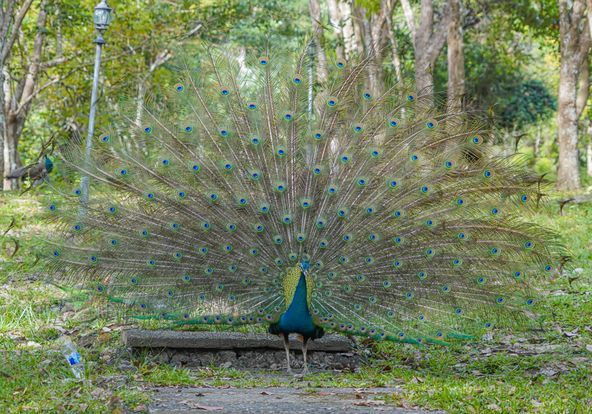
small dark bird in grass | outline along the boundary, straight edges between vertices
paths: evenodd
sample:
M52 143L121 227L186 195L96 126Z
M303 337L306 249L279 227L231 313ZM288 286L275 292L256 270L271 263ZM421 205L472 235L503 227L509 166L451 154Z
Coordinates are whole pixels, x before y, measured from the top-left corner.
M20 179L24 181L29 178L33 183L32 186L35 186L41 183L52 171L54 167L53 161L45 154L39 161L39 162L25 166L19 168L14 170L4 177L10 179Z

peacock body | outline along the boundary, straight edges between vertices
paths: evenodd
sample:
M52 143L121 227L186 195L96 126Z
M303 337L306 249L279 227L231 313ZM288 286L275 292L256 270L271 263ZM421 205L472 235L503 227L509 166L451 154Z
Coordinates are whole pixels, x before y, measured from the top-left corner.
M72 283L87 283L96 292L120 303L135 317L172 320L182 324L268 324L271 332L285 336L298 332L305 341L322 336L325 330L411 343L446 343L496 326L520 322L535 302L531 283L552 270L557 252L552 233L527 222L541 195L536 180L513 159L496 156L491 144L493 134L487 122L471 114L439 112L431 93L387 83L383 91L369 91L366 75L370 57L350 66L340 60L331 65L328 82L311 84L310 65L305 53L293 55L270 52L242 64L227 51L207 47L197 57L183 55L175 68L178 84L164 86L167 98L147 100L138 119L135 108L122 109L110 129L96 139L91 162L86 164L81 146L71 144L61 150L61 167L91 177L91 200L80 208L80 190L55 195L48 205L48 214L59 223L61 239L53 239L45 253L55 276Z
M53 170L54 165L52 160L45 154L37 163L21 167L14 170L9 173L6 177L8 179L19 179L24 181L28 178L33 181L33 185L40 184Z

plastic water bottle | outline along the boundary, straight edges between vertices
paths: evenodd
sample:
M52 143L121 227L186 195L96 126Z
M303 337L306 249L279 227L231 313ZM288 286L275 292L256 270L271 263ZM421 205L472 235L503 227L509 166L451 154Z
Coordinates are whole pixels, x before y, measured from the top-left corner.
M64 336L65 337L60 338L61 346L61 352L65 357L74 375L78 379L84 378L84 367L80 356L75 345L68 337Z

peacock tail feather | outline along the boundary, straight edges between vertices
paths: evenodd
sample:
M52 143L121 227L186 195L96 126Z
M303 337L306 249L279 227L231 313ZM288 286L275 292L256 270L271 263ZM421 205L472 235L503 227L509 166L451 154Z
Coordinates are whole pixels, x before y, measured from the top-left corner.
M61 149L60 168L91 177L91 200L81 209L79 189L55 195L46 207L59 229L44 251L50 272L66 283L82 283L124 305L133 316L168 319L183 323L247 324L276 322L289 305L300 276L299 262L311 262L306 281L309 307L316 324L324 329L407 342L444 342L483 330L527 319L537 296L531 286L554 269L561 250L551 232L527 221L541 198L538 180L515 159L496 155L491 143L494 134L488 122L473 114L440 112L430 92L416 91L405 85L389 83L381 93L368 90L367 72L370 56L353 65L338 61L331 64L329 81L310 85L307 53L292 55L269 50L241 64L228 50L207 47L197 55L183 54L174 69L179 83L165 86L167 99L148 99L141 109L139 125L134 103L123 104L110 129L95 139L91 164L85 164L83 147L74 143Z

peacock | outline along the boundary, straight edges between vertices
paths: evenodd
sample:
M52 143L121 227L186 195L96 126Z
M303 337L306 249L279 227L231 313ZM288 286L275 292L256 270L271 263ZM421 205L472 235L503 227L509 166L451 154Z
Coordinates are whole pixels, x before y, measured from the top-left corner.
M81 187L64 190L57 186L45 208L57 231L42 249L46 269L61 282L84 286L136 318L169 320L172 324L267 325L269 332L283 338L290 372L289 334L299 335L307 372L307 344L327 331L424 346L477 338L492 329L528 323L536 312L536 282L554 273L562 250L553 232L529 222L542 199L541 184L517 157L499 154L493 144L497 133L486 116L459 110L446 112L431 91L414 90L412 83L397 83L386 79L380 88L367 76L374 58L362 55L356 62L334 61L327 63L327 80L317 80L313 58L305 51L292 53L267 47L240 60L229 48L207 47L179 53L170 68L172 81L163 81L144 102L122 101L110 124L94 139L91 160L87 160L80 142L71 142L59 151L59 167L64 175L76 174L90 178L90 200L81 202Z
M32 186L35 186L43 182L46 178L53 170L54 165L52 160L47 155L43 155L38 162L18 168L10 172L5 178L8 179L18 179L25 181L28 177L33 182Z

